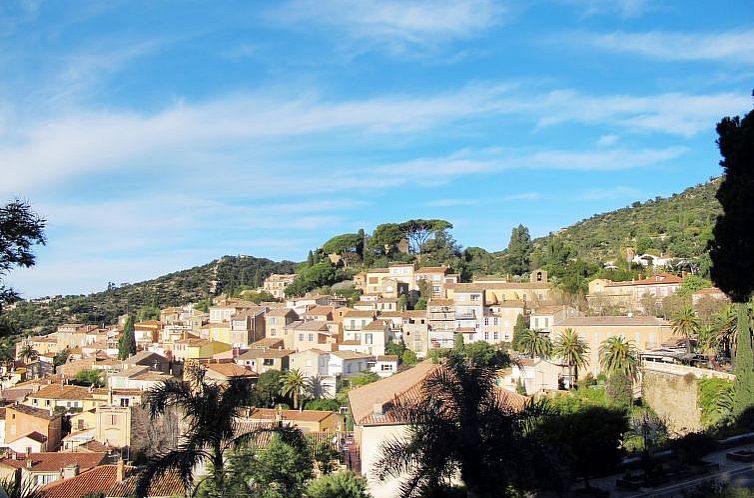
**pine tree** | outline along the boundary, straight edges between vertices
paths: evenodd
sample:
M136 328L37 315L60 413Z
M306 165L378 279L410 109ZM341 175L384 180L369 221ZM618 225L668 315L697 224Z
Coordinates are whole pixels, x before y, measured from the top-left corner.
M313 252L310 250L308 254L307 260L307 264L308 266L312 266L315 264L315 260Z
M507 269L511 274L520 275L529 271L530 259L533 247L528 228L522 225L513 228L510 240L505 257Z
M263 283L263 281L260 270L261 269L257 268L254 276L253 285L255 289L262 287Z
M735 393L735 414L739 415L754 405L754 360L752 356L752 344L751 325L747 305L754 292L754 260L751 256L754 252L754 233L751 229L751 221L754 217L754 110L743 117L725 117L717 124L718 144L723 159L720 163L724 170L724 175L716 196L723 209L723 214L718 217L709 246L712 263L711 276L716 285L728 295L738 308L738 337L734 372L736 376Z
M118 347L118 358L123 360L136 353L136 345L133 320L131 316L128 316L124 326L123 334L119 340Z

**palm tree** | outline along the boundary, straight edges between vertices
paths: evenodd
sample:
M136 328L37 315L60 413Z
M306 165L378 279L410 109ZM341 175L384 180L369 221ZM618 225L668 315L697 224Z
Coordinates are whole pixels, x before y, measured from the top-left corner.
M572 382L578 379L578 369L585 367L588 363L587 356L590 351L588 344L584 340L579 337L578 333L571 328L566 328L558 337L555 342L553 349L553 354L557 357L565 361L569 368L569 373L571 376Z
M691 305L685 305L674 314L671 321L673 333L684 337L686 341L686 349L688 354L692 354L691 340L698 335L700 328L700 323L695 311Z
M42 498L44 495L43 491L38 487L33 485L31 479L9 478L0 480L0 496L11 498Z
M316 376L308 377L305 392L313 399L320 399L326 396L327 392L327 387L324 382L324 379L319 375L314 375Z
M638 377L638 372L639 358L638 351L633 341L627 340L620 336L613 336L602 342L599 349L600 367L607 375L619 374L624 375L634 380Z
M724 353L726 354L734 361L737 339L737 319L738 321L737 312L734 306L729 304L716 313L713 320L717 331L717 337L718 343L722 348Z
M193 483L193 473L195 466L201 463L209 463L210 477L214 488L224 497L227 483L225 451L239 448L249 441L251 433L238 436L236 418L239 411L248 402L251 392L251 384L245 379L233 379L222 385L206 380L200 374L192 383L173 380L168 380L151 389L147 395L146 406L152 419L165 414L167 407L176 406L184 413L186 432L182 434L180 444L174 449L155 456L148 461L137 482L136 496L144 496L152 480L170 471L176 471L188 489Z
M309 382L300 370L296 369L292 369L281 380L281 387L280 391L281 395L286 396L291 395L294 410L298 408L299 396L307 389Z
M542 405L529 404L523 411L517 411L504 401L508 398L496 385L498 375L495 368L471 362L454 351L438 366L426 376L420 387L421 392L407 400L395 399L391 414L394 418L408 422L406 432L383 443L376 467L379 480L400 479L400 498L431 496L450 487L457 476L462 480L469 497L499 496L511 483L529 489L551 482L554 475L548 457L532 439L527 439L525 431L529 423L542 414ZM548 474L540 473L542 463L549 468Z
M538 357L544 359L550 356L552 349L552 344L547 334L532 330L525 330L521 338L520 343L522 350L533 358Z
M35 360L39 357L39 353L35 350L31 344L25 344L20 350L18 356L23 359L25 363L28 363Z

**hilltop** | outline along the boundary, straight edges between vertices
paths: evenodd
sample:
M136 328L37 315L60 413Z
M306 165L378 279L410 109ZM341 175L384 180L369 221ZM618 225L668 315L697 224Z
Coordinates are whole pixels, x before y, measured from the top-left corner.
M616 258L625 253L625 247L631 247L638 254L649 253L679 258L700 258L706 256L706 242L711 236L716 217L721 213L721 207L715 198L715 194L721 180L717 177L708 182L692 187L669 197L658 197L642 202L635 202L629 206L613 211L595 215L550 235L534 240L535 246L540 246L553 237L557 237L572 248L579 258L596 262L602 262Z
M16 330L31 331L38 333L48 333L56 330L57 326L64 323L114 323L119 315L127 313L136 315L139 310L145 308L160 308L200 301L229 289L258 286L271 273L293 273L297 264L289 261L275 262L268 259L245 256L225 256L207 264L169 274L147 281L119 286L112 285L105 291L85 296L69 296L37 302L20 302L15 308L3 314L3 320Z

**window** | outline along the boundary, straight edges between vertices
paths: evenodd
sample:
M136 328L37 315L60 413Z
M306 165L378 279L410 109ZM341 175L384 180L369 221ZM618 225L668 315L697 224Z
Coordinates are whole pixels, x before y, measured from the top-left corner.
M495 317L493 321L494 323L494 325L498 325L499 323L499 318Z
M497 341L498 339L499 341L499 332L494 332L493 337L493 339Z
M308 333L308 340L309 342L313 342L314 340L314 336L311 332L309 335Z
M112 414L114 415L110 415L111 425L118 425L119 419L118 415Z
M356 333L355 335L354 333L354 339L359 342L361 342L361 335L360 333Z
M304 341L304 335L305 334L301 333L299 334L298 335L298 340L300 341Z
M489 325L489 319L490 318L486 317L484 319L484 325L487 326Z
M362 328L366 326L366 320L361 320L361 326Z
M78 419L77 424L77 429L80 430L84 430L85 426L85 421L82 419Z
M367 333L364 335L365 343L365 344L370 345L374 344L373 343L373 334L371 333Z
M273 366L274 364L274 360L272 359L263 359L263 365L266 366Z
M127 398L121 398L120 401L120 406L123 407L128 407L129 405L129 399Z
M381 367L381 371L392 371L393 369L393 365L391 364L382 364Z
M271 329L270 331L270 335L271 337L275 337L277 334L276 329Z
M485 331L484 334L484 340L489 340L489 332Z
M50 406L50 400L45 400L45 406Z
M470 299L472 302L476 302L480 300L481 296L482 295L476 294L472 294L470 295Z

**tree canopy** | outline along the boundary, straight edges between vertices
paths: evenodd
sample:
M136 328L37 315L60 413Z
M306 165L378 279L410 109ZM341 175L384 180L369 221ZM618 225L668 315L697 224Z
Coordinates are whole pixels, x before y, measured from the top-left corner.
M46 241L44 232L46 225L46 220L35 213L27 202L19 200L13 200L0 208L0 314L4 305L16 301L19 297L18 293L12 288L6 287L3 282L4 278L14 266L25 267L30 267L35 264L36 258L32 250L33 245L44 245Z

